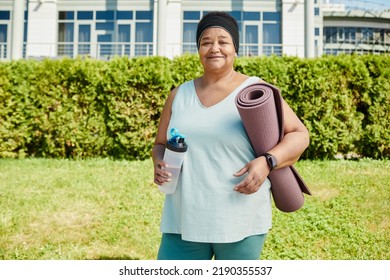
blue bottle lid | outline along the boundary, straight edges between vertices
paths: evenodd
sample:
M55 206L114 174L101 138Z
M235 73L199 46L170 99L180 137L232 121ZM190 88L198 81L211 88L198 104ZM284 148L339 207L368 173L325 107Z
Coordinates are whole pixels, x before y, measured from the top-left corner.
M185 135L179 134L177 129L173 128L170 130L171 138L167 141L166 146L166 148L175 152L186 152L187 150L187 145L185 142Z

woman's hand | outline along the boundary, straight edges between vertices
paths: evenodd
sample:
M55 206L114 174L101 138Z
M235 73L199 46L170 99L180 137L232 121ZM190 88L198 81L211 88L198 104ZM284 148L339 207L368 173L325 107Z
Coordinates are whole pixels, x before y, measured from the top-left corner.
M247 164L239 171L233 174L236 178L247 174L245 178L241 182L235 186L234 190L240 193L245 194L252 194L258 191L265 180L269 174L270 170L268 165L264 156L261 156L251 161Z
M171 181L170 176L171 178L171 173L165 170L167 166L167 165L164 161L160 160L156 160L154 164L154 183L161 186L165 184L164 183Z
M167 166L167 165L163 160L164 153L165 147L163 144L155 144L152 150L152 155L154 166L154 183L158 185L165 185L163 184L170 181L171 173L166 170Z

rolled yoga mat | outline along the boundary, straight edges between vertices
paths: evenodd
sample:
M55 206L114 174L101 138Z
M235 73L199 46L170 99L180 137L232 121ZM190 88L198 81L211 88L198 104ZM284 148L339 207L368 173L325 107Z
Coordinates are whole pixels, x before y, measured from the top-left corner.
M279 89L269 84L263 82L259 82L248 86L242 89L236 96L236 105L253 148L257 156L260 156L268 151L278 144L282 139L284 135L283 113L282 106L282 97ZM304 203L304 198L303 193L311 195L310 191L297 171L293 166L289 166L271 171L268 177L271 182L271 190L275 205L278 209L284 212L292 212L301 208Z

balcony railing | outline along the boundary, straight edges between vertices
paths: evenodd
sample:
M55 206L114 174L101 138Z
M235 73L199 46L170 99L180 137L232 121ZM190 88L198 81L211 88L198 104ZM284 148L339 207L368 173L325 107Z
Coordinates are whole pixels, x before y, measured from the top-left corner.
M66 57L75 58L79 56L86 56L101 60L108 60L116 56L126 56L130 57L149 56L156 55L153 43L124 43L120 42L82 43L58 43L54 44L48 43L25 43L23 49L23 58L42 58L49 57L53 58ZM303 52L303 45L266 44L240 44L239 56L247 57L252 56L275 55L280 56L284 54L300 56ZM184 43L182 44L168 44L166 47L166 56L172 57L187 53L197 53L197 49L195 43ZM0 43L0 60L8 60L12 58L7 43Z
M6 60L8 57L7 47L7 43L0 43L0 60Z
M103 43L58 43L57 46L57 56L61 56L76 57L80 55L92 57L98 59L107 60L112 58L116 56L127 56L131 57L144 56L153 56L153 43L131 43L109 42L105 42Z
M328 54L335 55L343 53L348 54L375 54L390 53L390 46L389 44L385 45L377 44L371 44L355 42L351 43L342 43L338 42L340 43L325 43L323 47L325 55L326 54Z
M239 52L239 56L243 56L247 57L254 56L260 56L264 55L268 56L271 55L275 55L279 56L283 55L283 47L286 47L286 45L278 44L240 44ZM193 43L183 43L182 53L197 53L197 49L195 44ZM303 47L304 46L300 46L296 45L298 46L288 46L294 48L297 50ZM298 53L298 51L295 52Z

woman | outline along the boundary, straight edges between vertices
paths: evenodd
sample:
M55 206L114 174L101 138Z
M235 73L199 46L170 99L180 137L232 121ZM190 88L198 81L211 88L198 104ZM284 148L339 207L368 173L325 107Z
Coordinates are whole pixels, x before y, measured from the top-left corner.
M154 165L154 181L158 186L170 181L170 174L164 168L168 166L162 161L168 134L171 128L175 128L185 135L188 149L179 180L176 192L170 195L166 195L161 224L162 238L157 259L255 259L259 259L267 233L271 227L271 205L270 182L267 177L271 169L282 168L294 164L309 144L308 131L288 105L283 101L285 135L282 141L268 152L274 161L270 166L265 156L256 157L247 136L235 104L235 98L238 92L247 85L258 82L260 78L247 76L234 71L233 64L238 52L239 44L238 25L234 18L223 12L211 12L204 16L198 24L197 33L197 43L200 61L204 69L204 76L187 82L172 90L163 109L152 154Z

